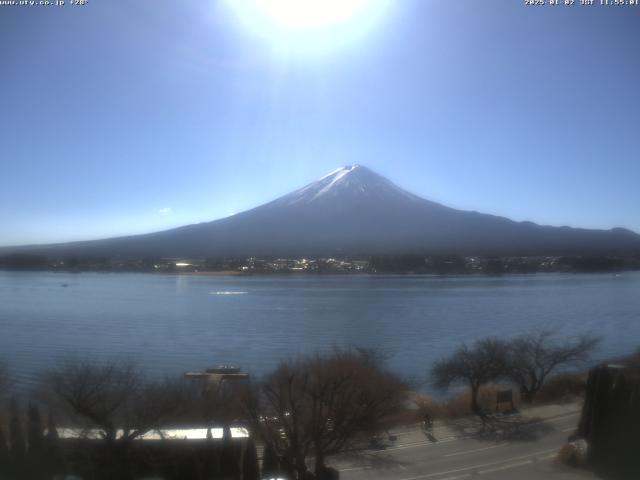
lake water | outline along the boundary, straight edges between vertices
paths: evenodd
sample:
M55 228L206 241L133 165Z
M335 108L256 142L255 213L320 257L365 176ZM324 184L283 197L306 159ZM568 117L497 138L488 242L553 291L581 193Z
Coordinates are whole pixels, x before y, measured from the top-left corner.
M296 354L328 349L335 345L378 347L391 355L390 367L417 379L424 379L433 360L452 352L461 343L492 335L507 337L542 328L557 328L560 335L568 336L584 333L601 334L604 339L596 357L600 358L629 353L640 347L640 273L586 275L550 274L492 277L380 276L275 276L229 277L176 276L147 274L15 272L0 271L0 354L9 364L14 378L23 390L64 355L72 353L103 358L137 359L148 372L173 375L222 363L233 363L257 375L275 366L278 361Z

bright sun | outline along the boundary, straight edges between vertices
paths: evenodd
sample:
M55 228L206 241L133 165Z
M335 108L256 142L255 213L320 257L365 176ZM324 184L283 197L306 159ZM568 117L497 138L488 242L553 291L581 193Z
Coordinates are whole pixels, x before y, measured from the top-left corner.
M371 2L370 0L255 0L255 5L276 24L282 28L304 30L321 28L344 22L351 19L364 11Z
M229 0L228 4L237 12L240 19L249 29L287 50L295 50L322 49L344 43L368 29L381 15L389 0Z

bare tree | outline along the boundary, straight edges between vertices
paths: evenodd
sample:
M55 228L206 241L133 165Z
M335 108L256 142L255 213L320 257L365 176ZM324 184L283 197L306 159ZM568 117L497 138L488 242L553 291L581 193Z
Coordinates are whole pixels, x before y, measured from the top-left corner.
M313 454L315 458L315 472L318 479L326 475L325 458L353 446L356 439L373 434L381 428L383 421L403 408L407 387L398 377L384 370L369 352L336 349L328 355L315 355L284 362L259 385L248 398L248 411L263 440L297 475L299 480L307 477L306 459Z
M61 368L49 374L47 383L54 394L74 417L90 427L100 429L105 440L112 441L117 439L132 440L149 431L160 427L176 415L182 403L184 390L180 384L169 381L151 382L145 381L141 373L134 364L125 362L108 362L100 364L83 361L72 360L66 362Z
M555 370L562 367L578 366L586 362L600 341L597 337L585 335L561 343L554 339L554 330L545 330L544 331L519 337L510 342L507 369L508 376L519 388L522 400L528 403L532 402L548 377Z
M508 348L504 341L493 338L489 338L475 342L471 347L464 344L451 356L438 361L432 366L431 374L434 385L441 389L447 389L453 384L467 384L471 391L471 411L480 415L481 411L478 402L478 395L480 387L484 384L497 380L505 374Z
M97 429L102 436L108 457L107 464L115 470L104 475L116 475L120 478L128 478L127 461L132 441L147 432L164 426L173 419L183 405L184 390L180 384L167 381L163 382L146 382L140 372L133 364L124 362L111 362L99 364L77 359L70 359L63 366L47 375L46 381L53 398L66 413L69 419L82 429Z

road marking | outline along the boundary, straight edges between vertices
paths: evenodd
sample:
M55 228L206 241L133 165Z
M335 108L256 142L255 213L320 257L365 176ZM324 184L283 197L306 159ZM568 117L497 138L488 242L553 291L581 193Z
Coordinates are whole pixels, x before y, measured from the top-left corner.
M556 423L581 414L581 411L565 413L553 417L537 419L534 417L529 425L537 425L543 423ZM411 430L397 433L392 432L390 433L397 436L406 435L414 435L422 430L421 428L417 427ZM452 438L459 439L473 438L475 436L473 433L469 435L460 435L450 436L441 437L444 439ZM434 429L434 435L439 431L446 431L448 427L446 426L442 426Z
M580 415L582 411L577 411L573 412L563 413L556 416L545 418L540 418L532 417L531 420L535 420L531 424L549 423L561 421L574 416ZM393 435L398 436L410 435L414 435L419 432L423 431L421 424L414 424L413 427L408 430L396 432L389 432ZM446 431L450 428L445 424L434 428L434 435L439 432ZM457 438L467 438L464 436L460 436Z
M521 462L520 462L501 466L483 470L479 470L477 474L484 474L489 473L506 470L508 469L526 465L533 463L533 460L526 460Z
M440 438L435 442L417 442L405 444L395 445L384 450L385 451L400 450L398 449L412 448L420 446L435 446L439 444L448 443L455 440L463 439L474 438L474 434L470 435L457 435ZM573 412L549 419L544 419L531 423L534 424L549 423L564 419L578 415L582 412ZM572 427L570 428L562 429L561 432L575 431L576 427ZM446 457L458 455L464 453L456 453L445 455ZM494 448L497 446L485 447L488 448ZM473 453L472 449L469 453Z
M500 443L502 444L498 444L486 447L469 450L461 451L444 455L444 457L450 457L468 454L483 451L500 447L505 446L508 444L506 443Z
M443 444L452 442L458 439L458 437L449 437L449 438L436 441L437 442L419 442L408 444L399 445L391 447L385 449L374 453L382 453L390 451L409 448L422 447L420 446L426 447L435 446Z
M581 414L581 411L577 411L579 412L575 412L569 413L546 419L542 419L541 422L552 422L561 421L571 417L577 416Z
M427 478L434 476L443 475L449 473L454 473L460 471L498 464L507 461L524 458L530 455L538 455L541 453L546 453L550 451L545 451L500 461L498 461L487 464L471 466L449 471L433 473L426 475L415 477L402 478L401 480L415 480ZM535 461L543 461L553 459L557 457L557 450L553 449L553 453L537 457L533 460L529 459L525 461L485 470L481 470L476 473L483 474L517 467L532 463ZM360 467L355 467L339 469L342 472L372 469L374 468L371 466L364 466ZM454 480L467 477L472 475L470 472L462 475L442 478L438 480ZM403 465L399 465L400 469L407 470Z
M557 453L558 452L554 453L540 457L539 457L535 460L541 461L548 460L552 459L557 458Z
M383 450L369 452L370 455L382 454L389 451L404 449L409 448L424 447L437 446L438 444L449 443L455 441L458 437L450 437L450 438L438 441L434 443L432 442L419 442L410 444L400 445L395 446L387 448ZM371 469L375 467L368 465L363 466L343 468L337 469L340 471L353 471ZM399 467L406 470L406 468L399 464Z
M469 477L472 475L469 473L465 474L456 476L446 477L439 480L457 480L463 478Z
M555 458L557 455L557 449L536 452L521 456L492 462L485 464L470 466L442 472L438 472L412 477L403 478L399 480L417 480L430 478L451 473L461 472L495 465L499 465L506 462L517 460L534 458L535 460L540 461ZM420 447L431 447L451 442L462 439L473 438L473 435L468 436L464 435L452 436L444 437L435 442L417 442L392 446L381 451L373 451L369 454L374 455L390 451ZM573 416L581 415L580 411L563 414L555 417L538 420L532 424L559 422ZM483 448L453 453L444 455L444 457L451 457L499 447L508 444L499 444ZM366 466L345 468L338 470L343 472L372 469L371 465ZM465 474L457 476L442 478L438 480L454 480L460 478L465 478L472 475L466 472ZM531 461L517 463L510 466L499 467L502 469L510 468L524 464L531 463L532 459ZM417 432L415 431L410 431L408 432L399 432L400 436ZM574 431L575 427L560 430L563 432Z
M430 478L443 475L467 471L471 470L472 471L485 467L489 467L502 464L506 462L528 459L532 462L534 461L530 457L535 457L557 451L557 449L550 449L516 457L509 458L497 461L481 464L468 466L446 471L433 473L411 477L403 478L399 480L418 480Z
M355 467L345 468L337 469L341 472L354 471L362 470L371 469L374 467L370 466L364 466L360 467Z

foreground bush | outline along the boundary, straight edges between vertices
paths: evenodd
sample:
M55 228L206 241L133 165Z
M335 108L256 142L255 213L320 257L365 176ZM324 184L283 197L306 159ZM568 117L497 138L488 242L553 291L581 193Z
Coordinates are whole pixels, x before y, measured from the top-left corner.
M577 441L575 442L567 443L559 450L557 458L560 462L571 467L586 468L588 464L587 453L587 444L583 441Z

